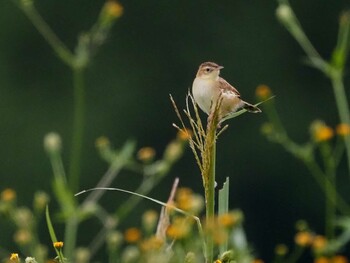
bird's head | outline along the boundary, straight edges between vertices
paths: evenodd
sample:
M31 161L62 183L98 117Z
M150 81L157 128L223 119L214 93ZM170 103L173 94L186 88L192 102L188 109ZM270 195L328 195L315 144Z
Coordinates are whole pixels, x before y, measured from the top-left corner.
M220 73L220 70L224 68L224 67L217 64L213 62L203 62L199 67L196 77L198 77L204 79L210 79L214 80L217 79Z

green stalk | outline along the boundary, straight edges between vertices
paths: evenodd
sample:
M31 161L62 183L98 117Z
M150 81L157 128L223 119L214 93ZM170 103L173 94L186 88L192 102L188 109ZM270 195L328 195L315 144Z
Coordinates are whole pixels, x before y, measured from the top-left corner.
M326 197L332 197L330 198L326 198L325 203L325 233L328 240L334 239L334 232L336 212L336 207L337 197L332 195L336 192L336 167L335 160L331 150L331 146L327 142L323 142L320 146L321 153L323 158L323 162L325 167L325 187ZM327 178L329 180L329 184L326 183ZM335 188L334 192L332 188ZM331 201L334 200L334 202Z
M69 171L69 177L68 179L70 188L72 192L77 192L79 187L79 179L81 171L80 163L81 161L82 149L84 132L85 118L85 93L84 72L84 68L74 68L73 71L74 105L73 125L72 144Z
M345 90L343 81L343 77L342 70L335 70L334 68L334 70L329 76L331 80L335 97L335 99L339 115L340 121L342 123L350 125L350 116L349 107ZM347 154L347 161L349 170L350 172L350 138L349 136L345 136L344 141L345 139L345 143Z
M206 188L206 221L212 224L215 216L215 176L216 154L216 141L214 137L213 145L210 148L210 162L209 171L208 184ZM207 262L209 263L213 262L213 253L214 247L213 234L211 231L207 236L206 243L207 241ZM215 132L214 135L215 136Z
M56 35L51 29L45 21L38 12L32 3L25 4L16 2L23 11L27 17L38 31L51 47L59 58L67 65L72 66L74 56L71 52Z
M77 237L77 233L79 222L79 221L76 214L72 214L66 221L65 229L65 233L64 238L65 236L64 247L64 254L66 258L70 259L71 262L73 258L73 254L76 244Z
M350 213L350 208L346 201L340 196L334 187L334 186L313 159L314 158L310 158L308 159L304 159L302 160L306 166L309 170L311 174L324 192L326 197L339 211L340 212L345 215L349 215Z
M220 104L221 106L222 99L219 99L217 103L213 108L211 113L208 119L208 123L206 136L205 141L205 157L203 158L206 162L205 168L203 172L203 178L205 191L206 217L207 224L212 227L213 221L215 217L215 182L216 150L216 134L219 121L219 116L218 118ZM213 232L214 230L210 228L206 238L206 249L207 253L206 260L207 263L213 263L213 253L214 249Z

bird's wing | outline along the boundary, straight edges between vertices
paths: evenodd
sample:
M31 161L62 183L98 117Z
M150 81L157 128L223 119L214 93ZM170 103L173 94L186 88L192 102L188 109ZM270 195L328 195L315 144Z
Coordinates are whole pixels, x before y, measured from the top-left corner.
M219 88L224 92L225 92L229 91L234 93L239 96L240 96L240 94L236 88L235 88L227 82L227 81L220 77L219 80Z

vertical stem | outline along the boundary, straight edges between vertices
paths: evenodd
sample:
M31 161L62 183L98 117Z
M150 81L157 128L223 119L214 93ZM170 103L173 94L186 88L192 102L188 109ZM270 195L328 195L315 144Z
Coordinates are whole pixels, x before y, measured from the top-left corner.
M340 121L342 123L350 125L350 116L349 107L343 81L343 75L341 70L335 70L335 68L331 75L330 76L332 83L334 93L339 115ZM350 136L345 136L344 141L345 139L345 143L347 154L347 160L349 173L350 175Z
M332 197L330 198L326 198L325 203L326 207L325 208L325 233L328 240L330 240L334 238L335 219L336 215L337 197L335 196L336 190L336 166L334 157L332 152L331 147L327 142L323 142L320 146L321 153L323 157L323 160L325 168L324 185L326 193L326 197ZM331 201L334 200L334 202Z
M336 206L335 202L336 202L336 197L332 195L334 195L333 187L334 183L334 177L332 177L331 179L330 177L331 184L329 184L325 183L326 194L325 221L325 234L328 240L331 240L334 236L334 227L336 212ZM327 198L327 196L332 196L333 199L335 199L333 202L331 198Z
M206 193L206 220L211 226L214 222L212 221L214 220L215 212L215 177L216 155L216 146L215 131L214 133L214 138L213 143L210 148L210 163L209 172L208 183ZM213 235L213 230L212 228L210 232L207 236L206 243L207 241L207 263L209 263L213 262L213 252L214 248Z
M70 216L66 221L65 232L64 253L65 257L69 259L72 263L74 249L76 245L77 233L79 221L76 214L72 213Z
M221 104L222 100L220 99L217 103L212 109L212 111L208 118L208 123L205 141L205 145L206 161L208 164L204 172L205 193L206 203L206 221L209 227L207 234L206 241L206 249L207 253L206 258L206 263L212 263L213 261L214 245L213 236L215 221L214 223L215 215L215 183L216 149L216 134L219 121L219 108Z
M84 133L85 115L85 106L84 73L84 69L80 68L74 68L73 71L74 98L74 108L73 125L72 144L70 160L69 175L68 179L70 188L73 193L77 191L79 187L79 179L81 171L81 160L83 140Z

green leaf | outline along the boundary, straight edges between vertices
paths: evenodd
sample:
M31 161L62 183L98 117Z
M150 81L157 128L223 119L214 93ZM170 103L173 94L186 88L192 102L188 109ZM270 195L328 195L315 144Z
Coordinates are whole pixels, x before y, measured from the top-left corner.
M46 211L45 213L46 217L46 221L48 228L52 243L53 243L57 242L57 238L53 227L49 213L49 209L47 205L46 207Z
M223 188L219 190L218 197L218 212L219 216L223 214L228 213L229 205L229 177L227 177L225 183L223 184ZM219 246L220 255L221 254L228 250L228 243L227 241L223 243Z

